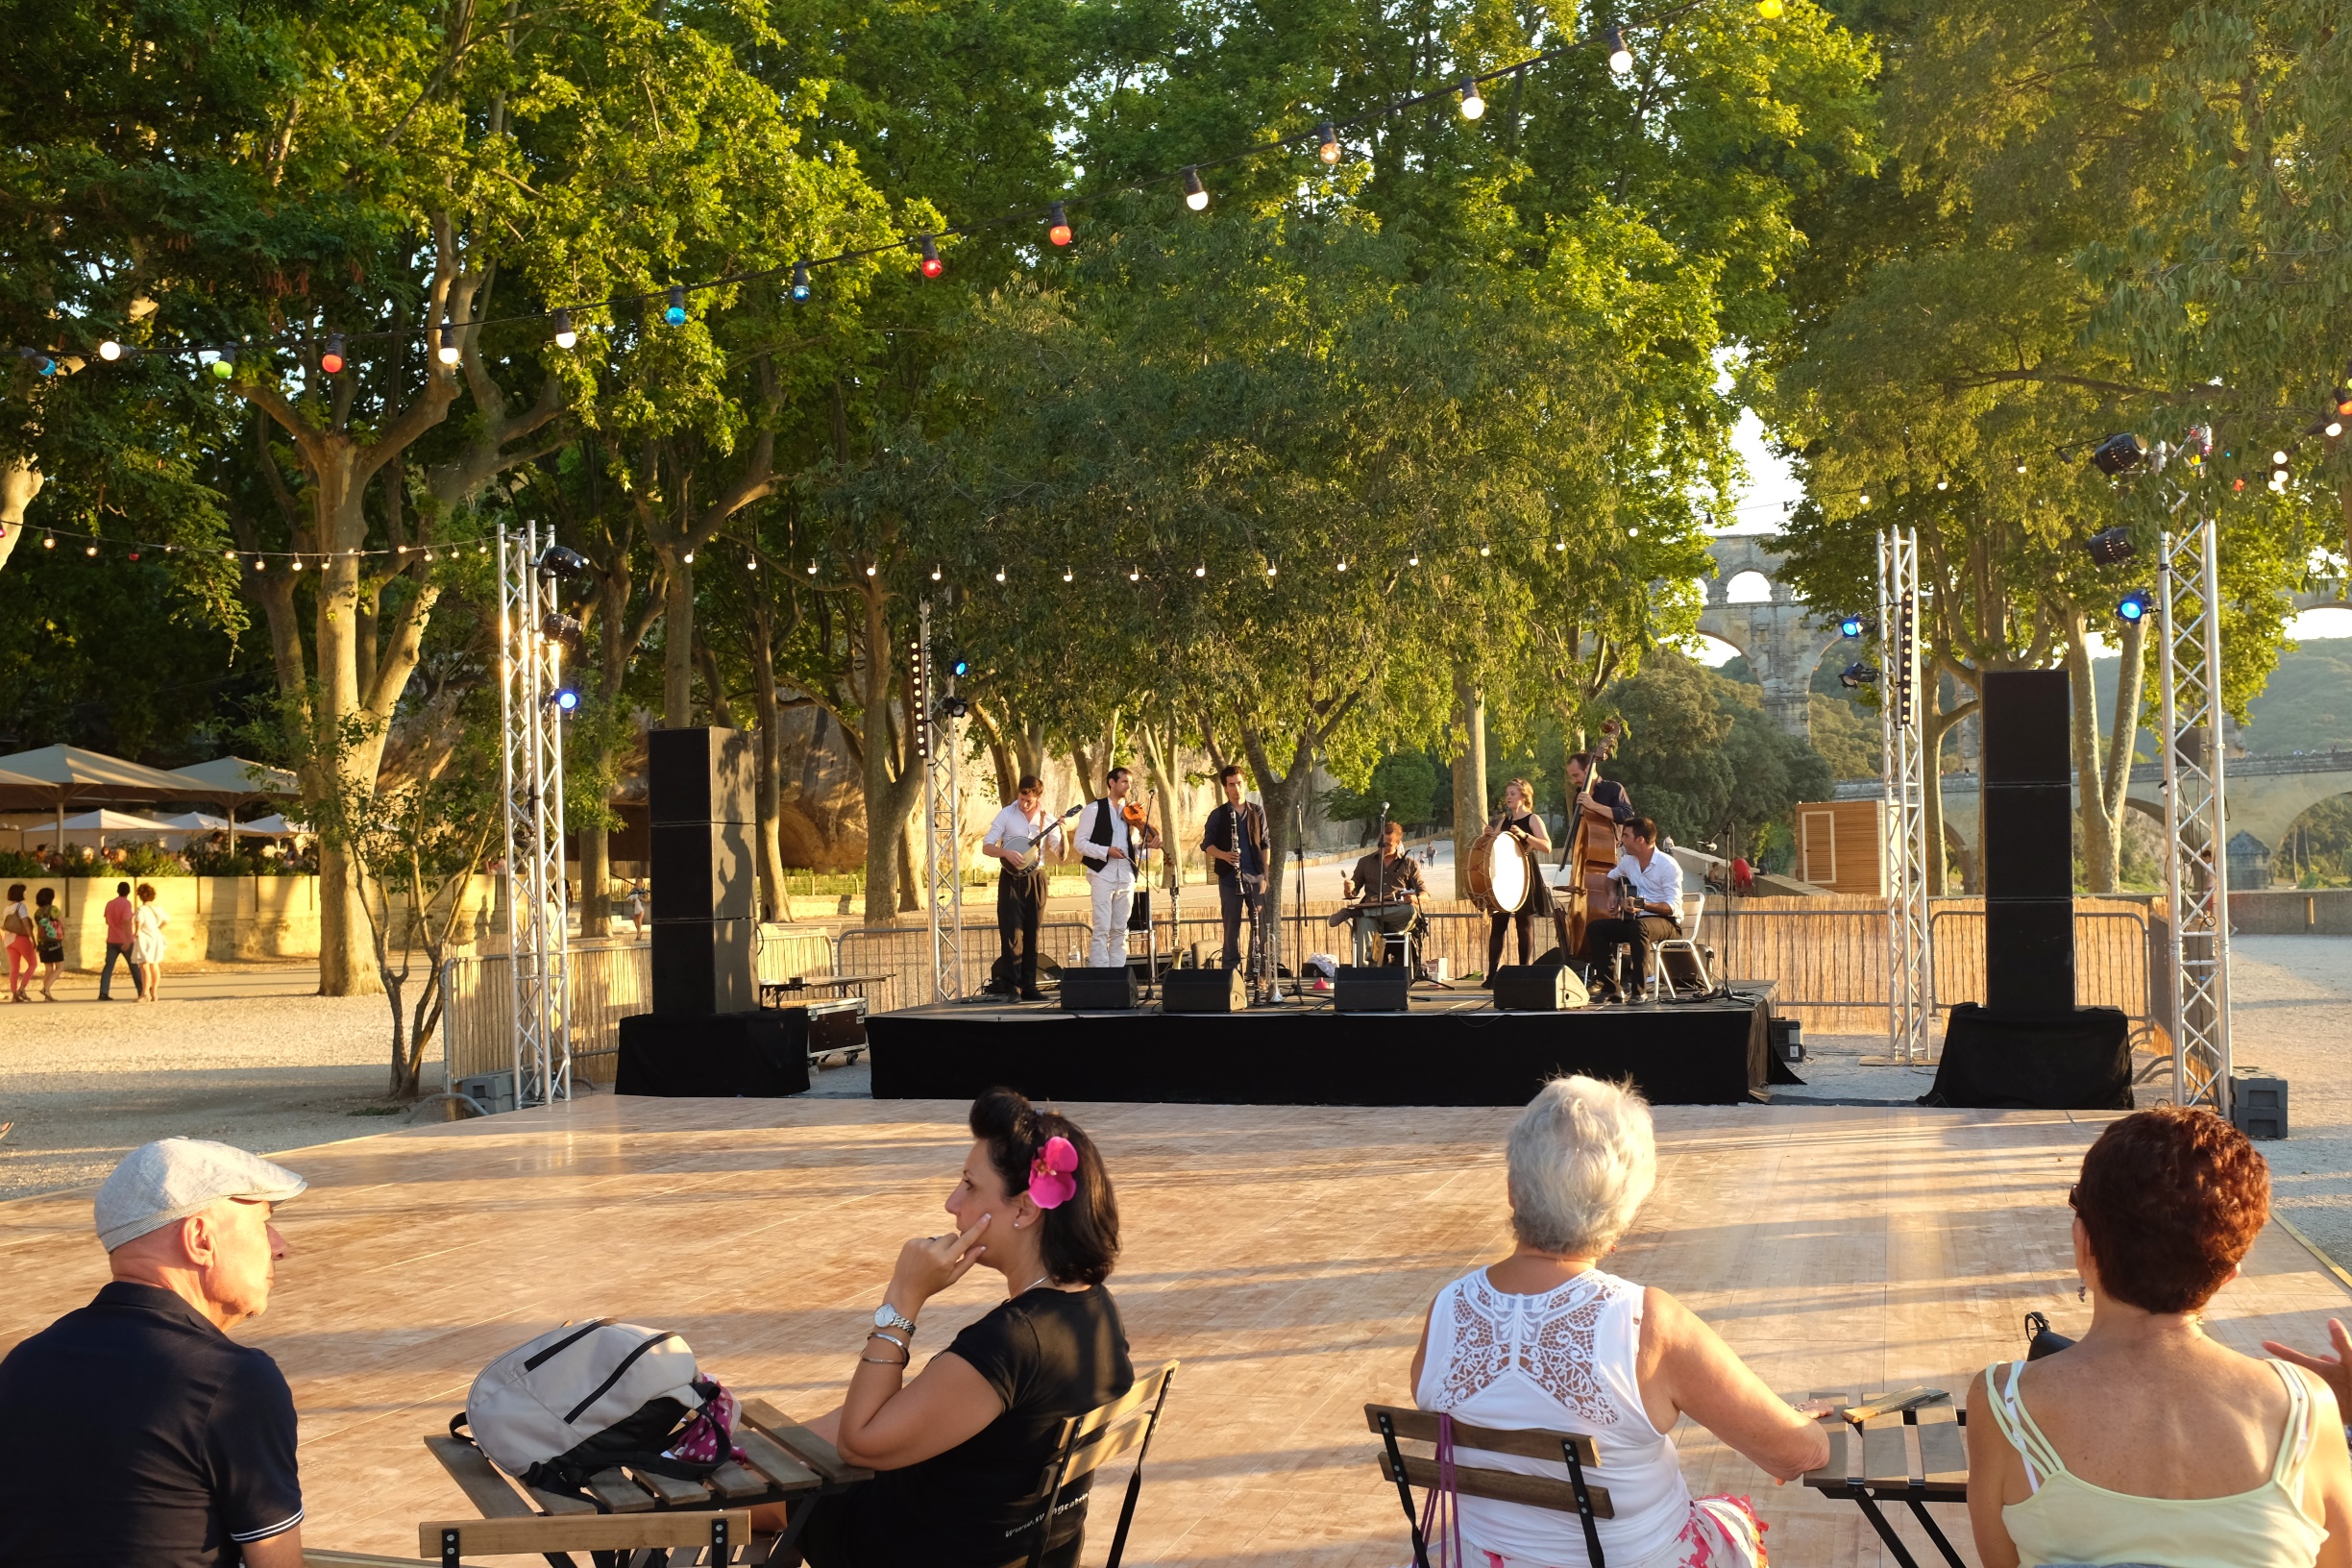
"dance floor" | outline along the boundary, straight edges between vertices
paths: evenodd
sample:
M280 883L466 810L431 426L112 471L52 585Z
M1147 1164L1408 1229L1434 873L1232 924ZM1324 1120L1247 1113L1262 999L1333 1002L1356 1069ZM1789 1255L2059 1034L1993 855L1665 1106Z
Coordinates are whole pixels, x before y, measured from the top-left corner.
M713 1375L801 1416L831 1408L901 1239L931 1231L965 1147L960 1106L932 1102L624 1100L602 1095L573 1106L355 1139L280 1156L314 1184L282 1217L290 1245L272 1311L241 1334L278 1358L296 1391L310 1545L411 1555L418 1520L472 1512L418 1440L442 1429L483 1362L564 1318L610 1314L684 1333ZM1445 1280L1507 1248L1501 1142L1511 1111L1103 1105L1068 1107L1103 1144L1118 1189L1127 1248L1114 1286L1139 1363L1182 1359L1143 1494L1129 1560L1149 1563L1393 1565L1409 1558L1393 1491L1379 1480L1360 1408L1368 1400L1409 1402L1406 1372L1427 1300ZM1777 1388L1883 1388L1925 1381L1958 1390L1970 1370L2021 1350L2021 1315L2039 1307L2064 1331L2079 1328L2063 1196L2096 1115L1786 1106L1661 1108L1662 1187L1609 1266L1679 1293ZM0 1347L88 1299L105 1275L85 1191L0 1204ZM1776 1563L1813 1568L1885 1560L1854 1507L1784 1488L1686 1424L1680 1447L1695 1490L1753 1492ZM2217 1335L2248 1351L2266 1335L2318 1346L2352 1294L2275 1225L2212 1312ZM927 1312L919 1347L937 1348L991 1304L997 1276L978 1271Z

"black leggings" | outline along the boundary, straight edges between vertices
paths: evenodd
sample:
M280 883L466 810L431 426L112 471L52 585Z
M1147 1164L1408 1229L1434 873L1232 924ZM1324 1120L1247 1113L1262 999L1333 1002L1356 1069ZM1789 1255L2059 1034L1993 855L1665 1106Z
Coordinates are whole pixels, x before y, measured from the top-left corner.
M1489 979L1500 965L1507 932L1516 927L1518 962L1522 967L1531 963L1532 951L1532 921L1536 912L1529 908L1523 908L1515 913L1496 913L1491 918L1486 972Z

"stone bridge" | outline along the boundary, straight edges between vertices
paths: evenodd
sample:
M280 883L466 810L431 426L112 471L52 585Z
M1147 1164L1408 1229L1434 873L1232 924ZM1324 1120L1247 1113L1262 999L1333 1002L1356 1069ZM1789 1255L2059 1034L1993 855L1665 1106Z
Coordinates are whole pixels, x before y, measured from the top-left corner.
M1805 737L1809 732L1808 696L1813 673L1824 653L1842 642L1835 616L1826 622L1818 619L1809 605L1774 578L1780 560L1769 535L1732 534L1716 537L1709 546L1716 572L1702 583L1705 600L1697 629L1740 650L1762 687L1764 711L1787 733Z

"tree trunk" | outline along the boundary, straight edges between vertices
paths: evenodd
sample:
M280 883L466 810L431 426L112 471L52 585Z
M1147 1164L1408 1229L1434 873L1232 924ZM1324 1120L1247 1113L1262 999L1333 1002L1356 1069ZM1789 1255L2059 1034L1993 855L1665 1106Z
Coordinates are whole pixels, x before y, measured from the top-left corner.
M1269 950L1286 955L1293 975L1304 963L1306 933L1283 926L1290 855L1300 846L1298 817L1311 788L1316 750L1311 735L1296 738L1287 772L1276 773L1267 747L1254 730L1242 730L1243 748L1258 781L1268 832L1268 860L1264 908L1277 941ZM1295 950L1286 950L1281 942L1286 940Z
M780 704L775 681L770 607L764 596L752 595L752 620L749 654L758 739L756 787L757 844L755 848L759 878L770 920L788 922L792 919L780 852Z
M1180 886L1182 874L1182 844L1176 824L1177 784L1171 759L1174 751L1176 727L1171 715L1164 735L1157 725L1139 722L1136 728L1148 778L1157 794L1163 845L1161 859L1164 883L1172 890Z
M2071 737L2079 801L2084 884L2088 893L2115 893L2119 874L2122 816L2136 743L2144 676L2144 622L2126 623L2119 635L2119 667L2116 705L2103 747L2096 710L2095 682L2088 646L2088 622L2080 609L2070 609L2066 618L2067 667L2072 699Z
M30 503L44 483L44 476L26 459L20 456L0 460L0 567L5 567L21 537L24 518Z
M867 820L865 919L870 925L894 924L899 912L900 839L923 783L910 726L919 721L901 685L894 657L895 642L889 621L887 592L870 580L864 591L863 658L860 665L863 787Z
M1483 829L1489 809L1486 771L1485 710L1482 692L1466 667L1459 667L1455 674L1457 747L1453 772L1455 897L1468 897L1467 872L1472 845Z
M694 633L693 565L674 551L664 555L664 727L675 729L693 727Z
M580 891L580 934L583 939L610 936L610 906L609 884L612 879L609 830L600 821L576 830L575 839L578 849Z

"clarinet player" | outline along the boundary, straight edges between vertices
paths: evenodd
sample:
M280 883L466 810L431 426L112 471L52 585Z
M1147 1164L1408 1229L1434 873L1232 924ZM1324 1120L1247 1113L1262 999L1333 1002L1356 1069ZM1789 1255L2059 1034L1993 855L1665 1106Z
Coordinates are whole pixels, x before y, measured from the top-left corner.
M1230 763L1220 770L1219 780L1225 798L1206 819L1199 847L1212 862L1218 881L1224 934L1222 966L1229 970L1240 964L1239 931L1245 914L1255 938L1262 918L1268 859L1267 827L1262 806L1244 798L1243 770Z

